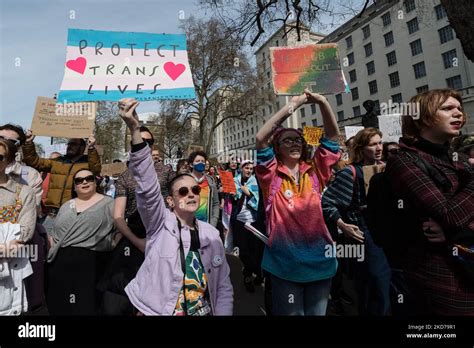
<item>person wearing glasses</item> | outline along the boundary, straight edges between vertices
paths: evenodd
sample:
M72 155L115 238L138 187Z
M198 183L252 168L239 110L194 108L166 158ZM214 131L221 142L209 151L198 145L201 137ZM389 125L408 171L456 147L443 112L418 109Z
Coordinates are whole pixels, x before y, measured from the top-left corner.
M304 94L293 97L291 101L270 118L259 131L256 136L257 148L257 158L256 175L264 196L264 203L266 214L267 233L269 237L269 244L265 248L261 267L271 275L272 293L272 313L276 315L325 315L332 277L336 274L337 262L334 256L326 256L327 245L332 246L333 242L324 221L321 206L321 193L331 174L331 167L340 159L338 140L339 132L335 116L326 98L321 95L305 90ZM315 103L319 105L323 118L325 137L321 139L321 144L312 156L300 130L291 128L283 128L279 126L298 108L307 103Z
M146 232L137 205L135 192L137 184L129 167L125 172L121 173L116 182L116 190L114 206L114 223L120 233L124 236L114 250L109 262L100 286L104 293L101 311L106 315L127 315L132 314L134 309L124 290L125 286L135 277L144 259ZM161 162L154 161L154 169L162 188L162 195L167 196L166 184L172 176L172 169ZM149 152L153 158L154 136L146 126L140 126L139 130L141 137L149 147Z
M130 168L138 185L136 189L137 205L146 228L146 243L145 260L137 275L127 286L125 290L138 315L170 315L182 316L233 315L233 291L230 279L230 270L218 230L209 224L196 218L196 213L199 206L201 189L193 176L187 173L175 176L169 183L167 200L170 210L166 208L160 188L160 183L154 171L152 159L140 135L138 115L134 112L139 103L135 99L126 98L119 101L119 113L132 133L132 149L130 155Z
M93 172L87 169L80 169L73 174L72 199L64 203L61 207L54 222L53 231L49 234L48 273L47 304L51 315L97 315L99 310L100 296L97 290L97 285L103 274L106 260L120 235L115 233L113 221L113 204L114 200L110 197L97 193L97 182Z
M0 138L0 315L20 315L28 310L28 303L25 286L25 279L31 275L33 271L29 259L21 249L24 243L29 241L32 237L35 229L36 220L35 197L34 191L29 187L16 182L10 175L6 174L6 168L15 160L16 146L10 141Z
M30 166L41 172L51 173L45 205L47 214L43 224L47 231L51 232L54 221L59 209L63 204L71 199L71 190L73 187L73 174L80 169L89 169L95 175L99 176L101 171L101 163L99 155L95 147L95 139L93 135L90 136L87 143L84 139L69 139L67 146L67 154L54 160L41 158L37 154L33 141L35 137L30 129L26 134L26 139L25 143L22 147L25 163ZM87 145L88 151L88 155L83 155Z

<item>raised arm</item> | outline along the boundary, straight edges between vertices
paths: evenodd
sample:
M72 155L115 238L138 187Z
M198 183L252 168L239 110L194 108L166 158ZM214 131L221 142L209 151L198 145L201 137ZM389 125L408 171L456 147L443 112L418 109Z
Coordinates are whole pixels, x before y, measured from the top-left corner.
M39 157L36 151L35 145L33 141L35 137L30 129L26 134L26 139L25 143L22 147L23 155L23 159L26 164L40 172L50 172L52 165L52 160L47 159L43 159Z
M136 194L138 209L147 233L147 239L150 239L157 235L163 229L166 215L166 209L163 198L161 194L160 186L148 146L141 137L139 129L139 123L138 116L135 110L139 103L134 99L126 98L119 101L119 115L125 122L130 130L132 137L132 149L130 155L130 163L129 167L137 183Z
M88 141L88 161L89 169L94 175L99 176L101 172L101 164L100 157L97 150L95 146L96 141L94 136L90 134Z

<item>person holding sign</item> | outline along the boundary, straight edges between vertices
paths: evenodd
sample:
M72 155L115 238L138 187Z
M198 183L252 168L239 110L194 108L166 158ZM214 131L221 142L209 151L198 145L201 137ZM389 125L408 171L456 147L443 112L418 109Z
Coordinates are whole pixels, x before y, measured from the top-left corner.
M101 171L101 164L99 155L95 147L95 139L93 135L90 136L87 143L82 139L70 139L68 143L66 155L53 160L49 159L40 158L37 153L33 141L35 137L30 129L26 135L26 141L22 148L24 156L25 163L30 166L41 172L51 173L46 201L45 204L48 215L43 224L49 233L51 232L54 219L58 212L61 205L71 199L71 194L73 186L73 176L76 171L80 169L89 169L94 175L99 176ZM88 150L88 155L83 155L87 144Z
M239 257L242 262L243 266L244 285L249 292L255 291L252 275L253 273L257 275L257 279L261 277L261 257L263 250L263 244L251 233L245 229L245 223L255 223L257 219L257 214L259 203L259 189L257 181L253 173L253 162L249 160L245 160L241 162L241 173L234 178L235 186L237 191L233 198L233 202L231 218L233 241L234 245L239 248Z
M257 147L257 158L256 175L264 196L264 204L266 213L267 233L269 237L269 246L265 247L262 264L262 268L271 274L273 315L325 315L332 277L336 274L337 264L335 257L327 257L325 251L327 244L332 246L333 241L327 229L322 215L320 194L331 174L331 168L339 158L338 136L339 132L335 116L325 96L313 93L306 89L304 94L292 98L290 103L286 105L270 118L259 131L256 137ZM296 129L279 127L297 108L308 103L317 103L320 107L323 119L325 136L320 141L321 145L316 149L314 156L310 157L302 132Z
M172 211L167 209L160 188L160 184L153 167L153 161L146 144L140 135L138 115L135 110L139 103L133 99L122 99L119 103L120 115L130 130L132 137L132 144L129 167L138 185L136 191L137 206L146 229L146 242L145 259L135 278L128 284L125 290L130 300L139 313L146 315L173 315L182 316L233 315L233 291L230 279L230 270L218 230L208 223L198 220L195 215L199 207L201 189L192 175L188 174L178 175L169 182L169 194L166 199Z

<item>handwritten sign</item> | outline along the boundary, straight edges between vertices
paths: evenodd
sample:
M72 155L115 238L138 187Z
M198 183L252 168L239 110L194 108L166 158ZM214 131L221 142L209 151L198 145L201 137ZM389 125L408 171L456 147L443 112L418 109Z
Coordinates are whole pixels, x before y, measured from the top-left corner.
M77 103L57 104L55 99L42 97L38 97L36 104L32 122L31 129L35 135L70 138L86 138L93 133L94 129L96 113L96 103Z
M112 176L120 174L125 171L127 170L126 162L116 162L118 163L102 164L101 169L101 176Z
M177 169L177 165L180 159L171 159L167 158L165 159L164 160L164 165L168 165L171 166L174 171L178 170Z
M372 176L383 171L385 168L385 164L380 164L378 165L364 166L362 167L364 176L364 182L365 186L366 194L368 193L369 185Z
M303 134L304 138L309 145L318 146L319 146L320 140L323 134L323 128L319 127L304 126L303 130Z
M130 32L119 32L73 29L68 29L68 36L65 72L58 99L59 102L88 101L117 101L123 98L135 98L139 101L165 99L191 99L195 97L195 92L186 49L186 35L157 34Z
M398 143L401 136L402 138L401 119L401 114L390 114L388 115L382 115L378 116L379 128L383 135L383 142L394 142Z
M345 126L345 135L347 140L354 136L360 131L364 129L364 127L362 126Z
M274 90L277 95L297 95L302 93L306 87L313 92L325 94L335 94L344 92L345 86L339 59L338 48L337 44L333 43L326 44L313 44L295 47L274 47L270 48L271 62Z
M234 180L233 176L231 172L224 171L222 170L218 170L218 171L220 178L222 184L223 192L228 193L236 194L236 189Z

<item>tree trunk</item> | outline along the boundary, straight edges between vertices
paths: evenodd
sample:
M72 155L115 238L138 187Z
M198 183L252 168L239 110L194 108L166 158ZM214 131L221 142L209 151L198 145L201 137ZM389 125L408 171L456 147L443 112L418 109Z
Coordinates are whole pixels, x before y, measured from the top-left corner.
M455 32L457 37L461 42L464 53L468 59L474 62L474 0L441 0L441 4L445 9L447 13L448 19Z

